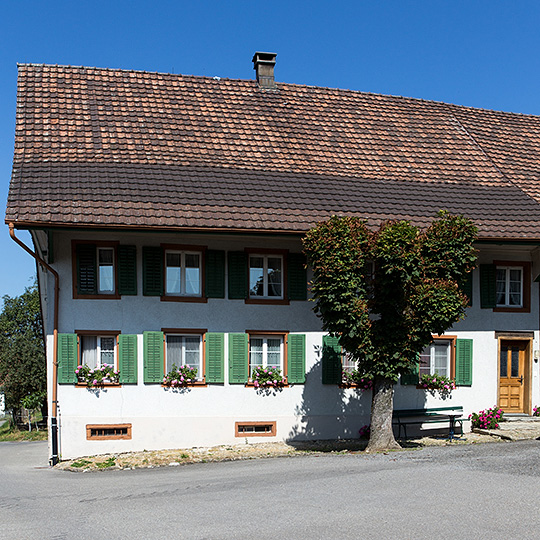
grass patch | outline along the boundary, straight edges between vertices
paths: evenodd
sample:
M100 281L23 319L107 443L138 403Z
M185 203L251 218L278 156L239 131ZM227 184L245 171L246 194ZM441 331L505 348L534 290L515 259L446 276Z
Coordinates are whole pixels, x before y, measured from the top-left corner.
M78 468L82 468L87 466L91 464L92 463L88 460L84 459L79 459L71 464L72 467Z
M96 462L95 464L96 468L100 469L104 469L108 468L113 467L116 465L115 458L111 457L106 460L107 461L100 462Z
M22 430L18 430L10 425L9 420L5 424L0 427L0 442L38 441L43 440L47 440L48 436L48 432L46 428L39 431L33 428L32 431Z

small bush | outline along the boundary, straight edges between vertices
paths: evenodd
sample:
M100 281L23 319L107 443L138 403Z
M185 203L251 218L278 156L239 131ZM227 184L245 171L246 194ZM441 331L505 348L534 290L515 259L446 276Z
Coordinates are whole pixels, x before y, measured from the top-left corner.
M197 368L193 368L188 365L177 367L176 364L173 364L171 371L164 377L163 382L164 385L172 387L180 387L185 386L196 381L197 373L198 372Z
M471 428L490 429L497 429L499 426L499 422L502 421L503 415L504 414L502 410L495 407L489 409L480 411L479 413L473 413L468 417L471 421Z
M255 388L277 388L286 384L286 380L283 376L281 371L279 368L258 366L254 368L251 377Z

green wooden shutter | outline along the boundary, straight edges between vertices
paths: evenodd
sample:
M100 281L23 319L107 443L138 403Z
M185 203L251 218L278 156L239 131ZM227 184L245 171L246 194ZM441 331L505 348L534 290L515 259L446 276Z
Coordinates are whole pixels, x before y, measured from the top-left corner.
M163 285L163 253L161 247L143 247L143 295L150 296L159 296L163 295L164 286Z
M469 307L473 305L473 272L471 271L467 276L462 286L462 290L465 295L467 296L468 300L468 305Z
M287 285L288 289L288 296L290 300L307 300L307 271L305 267L305 258L303 254L299 253L289 253L287 260L287 269L288 281Z
M419 364L417 363L412 367L410 371L401 375L401 385L419 385Z
M305 352L306 336L302 334L292 334L288 336L287 359L287 379L290 384L301 384L305 383Z
M120 295L137 295L137 275L136 252L136 246L119 245L118 250L118 287Z
M247 299L248 283L248 272L247 267L248 261L246 252L228 252L228 295L229 299Z
M158 383L162 382L164 374L164 351L163 346L164 334L161 332L153 331L143 332L144 354L144 383Z
M245 384L248 379L248 335L244 333L232 333L228 335L229 343L229 384Z
M120 382L126 384L137 384L137 335L131 335L119 334L118 339L119 369L120 373Z
M77 283L77 292L81 295L90 295L97 294L97 274L96 251L96 244L76 244L76 251Z
M456 357L455 355L456 362L455 371L456 377L455 377L457 385L470 386L472 385L472 363L473 339L457 339L456 344Z
M64 384L72 384L78 381L75 372L78 364L77 351L77 334L66 334L62 333L57 336L58 341L57 348L58 376L58 382Z
M206 367L205 380L208 383L224 383L224 333L207 333L205 337L205 369Z
M496 307L496 267L492 264L482 264L480 267L480 284L481 304L481 308L492 308Z
M205 253L205 296L208 298L225 298L225 251L209 250Z
M323 336L322 365L322 384L340 384L342 380L341 346L339 344L339 340L337 337L327 336Z

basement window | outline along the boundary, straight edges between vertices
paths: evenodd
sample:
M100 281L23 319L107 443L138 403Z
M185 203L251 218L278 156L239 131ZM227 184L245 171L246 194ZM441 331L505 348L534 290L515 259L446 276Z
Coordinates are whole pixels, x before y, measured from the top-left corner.
M276 424L275 420L270 422L235 422L235 437L264 436L276 436Z
M102 425L86 425L87 440L109 440L122 439L126 440L132 438L132 424L117 424L115 425L106 424Z

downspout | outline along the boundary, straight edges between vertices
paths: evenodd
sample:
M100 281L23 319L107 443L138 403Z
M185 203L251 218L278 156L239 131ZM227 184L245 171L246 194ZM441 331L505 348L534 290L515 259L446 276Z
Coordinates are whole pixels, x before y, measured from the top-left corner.
M59 276L57 272L33 251L29 248L19 239L15 235L14 223L9 222L9 234L13 240L36 260L41 265L47 270L51 272L54 277L55 282L54 297L54 319L53 342L53 372L52 395L51 427L52 451L50 462L52 466L56 465L59 461L58 454L58 430L57 415L58 411L57 402L58 370L57 353L58 337L59 301Z

